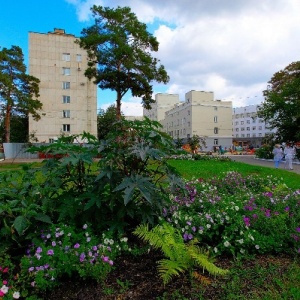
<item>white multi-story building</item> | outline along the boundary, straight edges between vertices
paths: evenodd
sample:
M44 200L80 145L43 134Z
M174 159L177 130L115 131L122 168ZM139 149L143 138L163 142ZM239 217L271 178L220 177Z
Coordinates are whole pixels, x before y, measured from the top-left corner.
M193 90L185 94L185 101L181 102L178 95L160 94L156 94L156 103L150 111L144 111L144 115L147 115L150 119L159 121L163 126L164 130L175 139L179 138L180 139L186 140L194 135L198 135L206 140L207 150L211 151L216 146L230 147L232 144L232 102L228 101L214 100L214 96L213 92L195 91ZM162 116L164 112L164 117Z
M34 76L40 79L40 95L39 99L43 105L41 113L41 119L35 122L30 116L29 121L29 133L33 133L39 142L52 142L57 139L60 135L80 134L84 131L97 136L97 87L93 82L88 80L84 73L87 68L87 52L75 43L76 39L74 35L65 33L64 29L56 29L49 34L29 32L29 74Z
M242 146L249 146L251 145L255 147L261 146L262 141L264 137L273 133L277 131L275 129L271 130L268 126L268 123L265 123L265 121L257 116L258 105L249 105L249 106L233 108L232 119L232 130L233 140L234 144Z

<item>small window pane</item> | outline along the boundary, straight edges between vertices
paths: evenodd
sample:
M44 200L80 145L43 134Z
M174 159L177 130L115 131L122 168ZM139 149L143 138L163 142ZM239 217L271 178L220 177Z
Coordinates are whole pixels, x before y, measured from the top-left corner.
M63 124L63 132L70 132L70 124Z
M70 82L63 82L63 89L70 89Z
M70 103L70 96L68 96L64 95L63 98L63 103Z
M65 61L70 61L70 53L63 53L62 59Z

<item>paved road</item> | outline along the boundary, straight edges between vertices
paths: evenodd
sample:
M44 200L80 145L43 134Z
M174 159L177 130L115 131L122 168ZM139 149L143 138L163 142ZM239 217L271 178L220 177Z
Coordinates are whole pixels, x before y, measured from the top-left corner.
M233 155L235 156L230 156L234 161L246 163L252 165L256 165L261 166L274 168L274 164L273 160L268 160L258 159L253 155ZM300 174L300 164L299 162L295 162L294 164L293 162L293 170L287 170L287 171L296 173ZM283 162L282 161L279 167L280 169L284 169L285 167L285 163Z

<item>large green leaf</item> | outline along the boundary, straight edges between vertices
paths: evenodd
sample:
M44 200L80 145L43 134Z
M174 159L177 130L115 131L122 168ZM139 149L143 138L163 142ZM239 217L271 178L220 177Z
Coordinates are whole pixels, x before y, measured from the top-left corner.
M28 222L26 218L23 216L18 216L15 220L13 224L13 225L20 236L21 235L22 235L28 226Z

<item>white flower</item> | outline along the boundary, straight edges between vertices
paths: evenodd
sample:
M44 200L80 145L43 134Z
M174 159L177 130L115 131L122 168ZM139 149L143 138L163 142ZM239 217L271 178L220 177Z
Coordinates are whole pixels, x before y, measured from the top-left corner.
M239 242L241 244L245 243L244 242L243 239L238 240L236 241Z
M197 231L201 234L203 233L203 230L201 230Z
M1 290L2 293L6 294L8 291L8 287L5 285L3 285L0 290Z
M70 237L71 235L71 233L68 233L67 236Z
M250 234L247 236L252 240L254 241L254 237Z
M230 220L229 216L226 215L225 218L228 222L229 218Z
M259 245L255 245L255 248L258 249L261 247Z
M91 238L89 237L87 237L86 241L89 242L91 241Z
M215 247L214 250L215 253L219 252L218 251L217 247Z
M13 295L14 300L15 299L19 299L20 297L20 293L18 292L14 292Z
M238 211L239 209L239 207L237 206L235 206L235 210Z
M206 226L208 229L212 227L210 226L212 225L208 224Z
M177 224L178 224L178 220L175 220L174 223Z
M48 239L52 238L51 237L51 234L49 234L45 237Z
M224 244L225 247L229 247L230 246L230 242L229 241L225 241Z
M86 225L85 223L83 226L83 229L87 229L88 227L87 223Z
M243 255L245 252L245 250L244 249L240 249L240 251Z
M126 237L120 239L121 242L125 242L125 244L128 240L128 238Z

